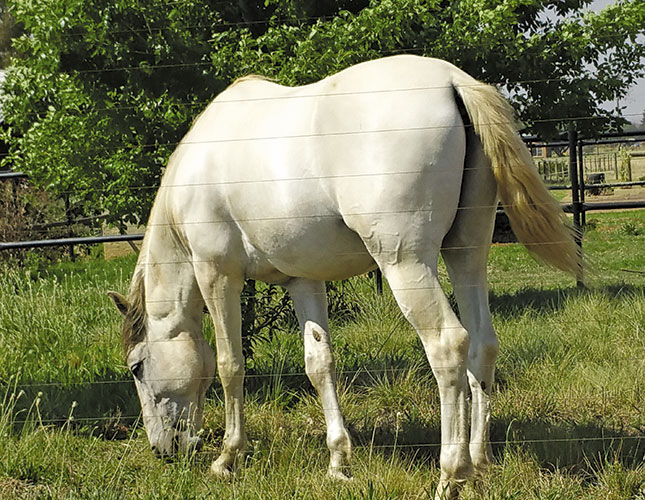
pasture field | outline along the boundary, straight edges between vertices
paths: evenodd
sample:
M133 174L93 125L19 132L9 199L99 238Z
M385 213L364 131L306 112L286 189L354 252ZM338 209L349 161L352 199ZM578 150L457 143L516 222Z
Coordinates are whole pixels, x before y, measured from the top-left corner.
M388 290L378 296L370 279L361 276L343 284L343 306L335 309L330 321L338 366L340 399L355 446L353 481L341 484L325 478L328 456L321 408L305 375L302 348L295 323L287 318L271 338L258 341L247 371L246 412L250 449L233 481L217 480L207 474L223 437L223 403L217 382L209 393L205 414L205 448L195 456L167 464L153 457L139 419L139 404L120 352L120 317L105 294L106 290L126 291L134 264L132 256L108 261L98 260L59 264L41 271L4 266L0 276L0 499L318 499L369 500L431 498L438 478L439 405L436 387L417 337L403 319ZM592 266L587 290L577 290L572 279L535 263L518 244L494 245L489 262L491 307L501 346L493 398L492 437L496 464L477 483L466 486L463 499L645 499L645 210L588 215L589 227L584 239L585 252ZM207 338L213 335L209 319L204 319ZM451 288L442 271L447 294Z

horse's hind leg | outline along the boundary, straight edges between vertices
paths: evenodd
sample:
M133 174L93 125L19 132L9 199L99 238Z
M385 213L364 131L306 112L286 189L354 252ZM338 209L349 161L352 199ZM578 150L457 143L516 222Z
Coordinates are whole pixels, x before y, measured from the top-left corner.
M488 161L484 156L479 141L474 135L469 140L469 152L463 181L460 207L450 230L444 239L442 253L450 275L462 322L470 334L470 344L468 364L468 376L472 398L472 418L470 442L470 454L476 471L482 471L492 460L489 435L490 419L490 393L494 379L494 366L498 351L498 341L492 323L489 307L486 268L496 209L496 186Z
M485 269L485 261L482 267L479 252L472 250L463 250L459 251L444 251L443 255L450 274L462 321L469 333L471 338L468 360L468 369L467 373L472 397L472 407L470 445L470 454L476 472L482 472L492 460L489 429L490 425L490 393L494 379L494 370L498 349L498 342L489 313Z
M240 297L244 279L219 275L215 276L208 264L198 264L196 268L202 265L205 269L196 271L201 292L214 321L218 370L224 394L225 404L225 430L221 454L211 467L211 472L217 476L226 477L230 475L236 459L246 448L247 439L244 427L243 404L244 362L241 339L241 316Z
M326 292L324 282L301 279L294 279L286 286L293 300L295 310L304 338L305 362L305 370L312 384L320 396L327 426L327 445L330 451L330 460L328 473L332 478L347 479L349 472L349 461L351 453L351 442L339 406L336 387L335 365L331 347L328 322Z
M403 313L419 334L438 384L441 403L441 450L440 454L441 476L436 495L436 499L450 499L456 497L459 489L472 474L472 466L468 446L467 386L466 369L469 340L469 335L459 322L442 290L437 277L436 263L438 250L431 255L413 255L395 264L381 263L381 268Z

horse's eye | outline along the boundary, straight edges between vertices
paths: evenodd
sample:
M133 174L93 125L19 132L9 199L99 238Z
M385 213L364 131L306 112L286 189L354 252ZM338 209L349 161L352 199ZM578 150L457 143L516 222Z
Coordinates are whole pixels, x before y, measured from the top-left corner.
M141 380L142 375L143 371L143 362L141 361L132 365L130 369L133 375L136 379Z

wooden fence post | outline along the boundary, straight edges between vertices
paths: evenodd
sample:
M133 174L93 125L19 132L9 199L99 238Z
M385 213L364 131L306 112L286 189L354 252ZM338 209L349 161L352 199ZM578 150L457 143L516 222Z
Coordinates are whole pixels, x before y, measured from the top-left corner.
M615 177L617 181L619 178L618 166L618 162L617 153L616 152L613 153L614 165Z
M70 238L74 236L72 227L73 223L73 220L71 212L71 206L69 197L69 193L67 193L64 198L66 218L68 227L68 235ZM74 245L70 244L68 248L70 260L73 261L75 260L74 249Z

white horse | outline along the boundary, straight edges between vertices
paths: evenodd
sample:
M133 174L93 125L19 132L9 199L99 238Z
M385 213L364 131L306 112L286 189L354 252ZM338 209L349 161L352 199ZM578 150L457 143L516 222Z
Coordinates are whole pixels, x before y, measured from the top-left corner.
M402 311L419 334L438 384L441 403L441 475L436 498L454 498L463 482L490 463L489 427L491 390L499 344L492 326L487 295L486 264L499 194L518 237L536 257L575 275L581 266L574 238L558 205L546 191L515 128L510 107L493 87L481 83L445 61L411 56L397 56L360 64L306 87L286 88L257 77L243 78L221 93L201 114L169 160L150 218L128 298L110 293L125 318L123 332L125 355L135 379L151 449L162 456L197 446L205 392L212 381L215 365L213 355L200 330L204 302L215 323L218 368L225 397L226 427L221 454L210 469L219 476L229 475L247 442L243 414L244 362L241 345L240 294L246 277L284 286L291 294L304 339L306 371L323 404L330 455L328 474L342 479L348 476L351 442L339 407L328 323L324 280L341 280L380 267ZM441 289L436 272L439 251L446 262L461 316L459 320ZM472 393L472 413L468 415L467 392Z

